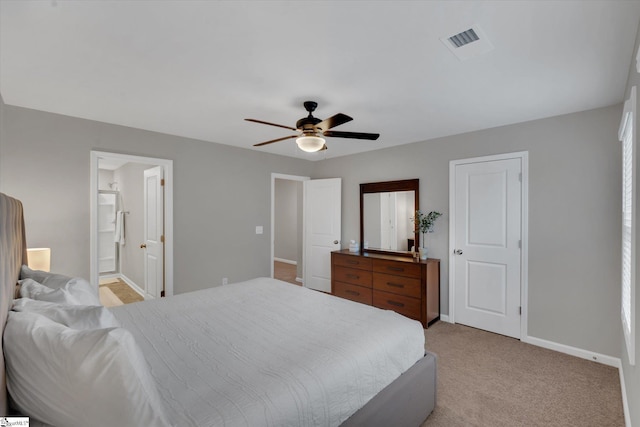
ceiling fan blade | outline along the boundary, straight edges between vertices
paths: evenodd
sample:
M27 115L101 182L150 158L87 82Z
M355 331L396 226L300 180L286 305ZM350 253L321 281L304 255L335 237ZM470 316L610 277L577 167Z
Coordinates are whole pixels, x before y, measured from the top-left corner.
M272 123L264 121L253 119L251 119L247 118L246 121L253 122L261 124L269 125L283 128L295 131L297 131L297 129L289 126L277 124Z
M353 120L351 117L341 113L339 113L322 121L315 126L321 128L324 132L335 127Z
M381 134L373 133L347 132L336 131L326 131L322 134L328 137L349 138L356 139L377 140Z
M257 147L273 143L281 141L288 139L295 138L299 137L299 135L291 135L289 136L280 138L264 142L252 145L255 147Z

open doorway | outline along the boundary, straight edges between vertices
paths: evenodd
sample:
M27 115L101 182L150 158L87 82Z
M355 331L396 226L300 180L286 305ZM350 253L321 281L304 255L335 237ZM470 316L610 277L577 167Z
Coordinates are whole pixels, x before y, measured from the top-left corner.
M303 285L303 182L311 178L305 177L272 173L271 182L271 276L278 279L297 285Z
M101 285L112 305L140 300L173 295L173 209L172 160L91 151L91 212L90 252L91 261L90 272L92 284ZM148 171L155 171L157 188L149 191ZM163 218L160 223L150 228L148 218Z

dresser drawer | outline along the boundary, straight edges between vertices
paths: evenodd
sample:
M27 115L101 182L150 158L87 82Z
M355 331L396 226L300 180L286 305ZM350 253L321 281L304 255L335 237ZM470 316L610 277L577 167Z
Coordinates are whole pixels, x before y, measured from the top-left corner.
M370 288L372 287L372 275L371 271L362 270L340 266L335 266L333 271L334 275L333 280L341 282L363 286Z
M370 305L372 304L372 289L364 287L341 282L334 282L334 286L333 295L340 297L365 304Z
M337 254L333 254L333 261L334 265L366 270L371 270L371 259L362 256L348 255Z
M408 262L374 259L372 264L372 268L374 272L384 273L409 277L420 278L421 272L420 264L416 263Z
M409 296L415 298L421 298L420 278L416 278L401 276L379 273L373 273L373 288L379 290L395 294Z
M410 318L420 321L422 321L420 313L421 313L421 300L409 297L376 290L373 290L373 306L384 309L391 310Z

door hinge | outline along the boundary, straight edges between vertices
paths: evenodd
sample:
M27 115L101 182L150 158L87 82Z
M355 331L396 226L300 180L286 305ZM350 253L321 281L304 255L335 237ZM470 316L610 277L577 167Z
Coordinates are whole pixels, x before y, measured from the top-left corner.
M522 247L522 242L520 239L518 242L518 248L521 249Z
M165 298L165 292L166 291L162 290L160 295L162 299L164 296Z
M161 179L160 184L162 186L166 185L165 184L165 180L163 179Z
M160 237L160 241L163 243L165 242L164 235L161 235Z
M519 315L522 315L522 308L523 307L519 306Z
M522 182L522 173L519 173L519 181Z

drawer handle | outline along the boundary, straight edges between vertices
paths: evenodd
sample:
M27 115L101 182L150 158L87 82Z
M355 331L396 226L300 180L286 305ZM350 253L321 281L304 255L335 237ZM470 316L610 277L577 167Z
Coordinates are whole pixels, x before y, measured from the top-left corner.
M359 296L360 294L361 293L351 290L346 290L345 293L350 295Z
M358 261L350 260L349 260L345 263L353 265L358 265L359 263Z
M357 275L351 274L347 274L346 277L352 279L359 279L359 276Z
M387 285L392 287L403 288L404 288L404 285L403 284L399 284L390 282L387 282Z
M400 307L404 307L404 304L402 303L390 300L387 300L387 303L394 306Z
M387 269L393 271L400 272L404 271L404 268L400 267L396 267L388 266Z

